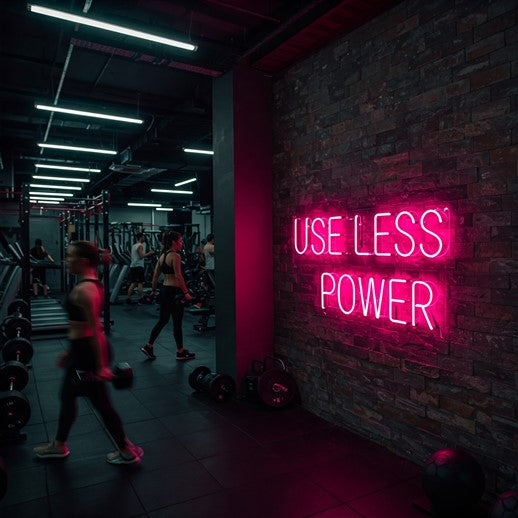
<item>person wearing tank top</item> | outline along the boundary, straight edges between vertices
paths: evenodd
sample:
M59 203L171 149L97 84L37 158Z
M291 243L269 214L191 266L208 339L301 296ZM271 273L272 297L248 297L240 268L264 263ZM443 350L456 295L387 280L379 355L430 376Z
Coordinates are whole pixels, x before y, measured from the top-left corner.
M140 462L144 451L134 444L126 437L120 417L113 407L105 382L113 378L113 374L109 368L110 350L100 319L104 298L103 288L97 276L97 272L101 254L104 260L109 261L109 254L98 249L94 243L83 241L75 241L68 247L66 261L68 272L79 276L79 280L66 299L65 306L69 315L69 348L60 355L57 362L58 367L66 369L61 390L61 406L55 439L48 443L32 448L38 458L65 458L70 454L66 442L77 413L77 397L88 397L91 403L98 412L117 446L117 450L107 454L106 461L112 464L131 464Z
M154 250L150 250L146 253L144 253L144 248L143 244L146 240L146 235L141 232L136 235L137 242L132 246L131 253L130 273L129 276L130 284L127 295L126 303L131 305L131 298L136 285L137 285L139 298L137 303L141 304L143 300L144 265L145 258L155 254Z
M166 233L163 239L163 249L155 267L152 284L152 294L156 293L158 279L161 273L164 275L164 282L160 292L160 315L159 320L152 330L147 344L140 349L148 358L153 360L157 357L154 352L154 344L160 333L172 317L173 324L173 334L177 349L176 360L183 361L195 358L195 354L184 348L182 324L185 301L193 299L187 289L181 270L181 261L179 253L183 245L182 235L172 231Z

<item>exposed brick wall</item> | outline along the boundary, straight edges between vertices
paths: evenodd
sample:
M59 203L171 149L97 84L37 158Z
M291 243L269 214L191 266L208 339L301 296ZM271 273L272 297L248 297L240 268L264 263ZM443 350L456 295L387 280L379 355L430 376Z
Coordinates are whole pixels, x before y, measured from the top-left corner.
M436 449L455 445L470 450L486 469L488 491L499 492L517 483L518 447L518 142L518 11L514 0L406 1L287 71L274 82L274 194L275 350L287 359L298 380L304 406L319 415L368 436L418 463ZM397 327L383 321L348 319L342 315L324 314L317 305L315 276L320 264L294 254L291 231L293 218L324 207L330 202L346 211L375 208L387 203L418 203L428 200L447 202L455 216L454 241L442 271L447 301L447 329L442 337Z

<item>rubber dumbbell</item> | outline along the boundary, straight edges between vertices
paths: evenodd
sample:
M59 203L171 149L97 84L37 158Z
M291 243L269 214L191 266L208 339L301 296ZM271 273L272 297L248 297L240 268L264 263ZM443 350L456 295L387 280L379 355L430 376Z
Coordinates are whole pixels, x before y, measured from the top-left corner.
M122 362L115 365L112 370L114 375L111 381L115 389L124 389L129 388L133 385L134 377L133 370L129 364L125 362ZM100 381L93 372L77 370L76 372L80 382L90 383Z
M5 318L3 324L2 324L5 335L9 338L29 338L31 333L32 328L30 320L24 317L20 316L16 316L12 315Z
M8 307L7 314L12 316L29 318L30 314L30 309L29 305L25 300L21 299L16 299L10 303Z
M7 469L4 462L3 463L3 459L0 458L0 501L2 500L5 495L7 491L8 481L8 474Z
M235 381L231 376L224 374L212 373L208 367L202 366L195 368L189 376L189 384L195 390L207 393L212 399L219 402L224 401L232 396L235 391Z
M22 337L14 338L7 341L2 348L2 355L5 362L14 361L20 362L25 365L29 363L33 355L33 348L30 340Z
M30 419L31 413L30 403L26 396L20 392L27 385L29 378L26 367L21 363L17 361L10 361L0 367L0 401L0 429L8 431L18 430L24 427Z

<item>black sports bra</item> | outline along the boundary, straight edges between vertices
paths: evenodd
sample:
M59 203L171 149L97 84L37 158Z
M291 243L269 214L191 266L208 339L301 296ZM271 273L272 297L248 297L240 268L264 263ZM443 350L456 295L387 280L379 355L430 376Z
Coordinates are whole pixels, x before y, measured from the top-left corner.
M83 308L71 302L69 293L65 299L64 304L64 309L68 312L69 320L74 321L87 321ZM100 290L104 289L101 283L98 279L81 279L77 284L84 282L92 282L96 284Z
M172 252L168 251L165 255L163 261L161 265L161 272L165 274L175 274L175 271L173 266L169 266L166 262L167 255Z

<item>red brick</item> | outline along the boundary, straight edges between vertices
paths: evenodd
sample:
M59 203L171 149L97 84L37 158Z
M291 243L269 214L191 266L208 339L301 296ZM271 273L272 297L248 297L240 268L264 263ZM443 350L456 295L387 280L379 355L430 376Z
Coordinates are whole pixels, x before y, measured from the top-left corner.
M483 196L499 195L503 194L507 194L507 179L494 179L492 180L481 181L477 183L473 183L468 185L468 194L470 198L477 198Z
M510 111L510 99L508 97L489 102L484 104L473 107L472 112L472 121L478 121L486 119L490 119L500 117L509 113Z
M507 63L487 70L483 70L472 74L471 73L470 80L471 89L475 90L495 83L510 78L510 67Z
M444 372L440 375L443 382L448 382L453 385L475 390L482 393L487 393L490 391L491 385L490 381L479 377L473 376L468 375L460 373L452 373Z
M465 430L472 434L476 434L476 429L474 420L461 417L456 415L449 412L436 410L428 407L427 412L427 416L431 419L435 420L439 422Z
M476 247L476 257L487 258L511 258L511 242L491 242L489 243L479 243Z
M444 396L440 396L440 408L451 412L459 415L465 418L469 418L474 416L475 407L464 403L456 399L451 398Z
M511 215L511 211L493 211L495 212L476 213L474 216L474 225L500 226L505 225L512 225Z
M453 299L457 299L465 301L475 301L473 302L482 301L489 302L491 293L490 294L490 289L486 288L475 287L459 286L450 286L450 297Z
M490 157L491 163L508 162L512 162L516 163L518 159L518 146L509 146L495 149L490 152Z
M425 405L431 405L437 407L439 404L439 397L431 392L423 391L419 391L414 388L410 388L410 398L416 401Z
M477 136L473 140L475 152L489 149L500 148L508 146L511 142L511 131L505 131L495 132L493 128L493 132L490 132L483 135Z
M513 26L515 22L515 16L507 13L492 19L484 23L474 27L474 35L475 41L478 41L494 34L504 31L508 28Z
M457 21L457 31L459 34L470 30L477 26L483 24L487 19L487 11L485 10L481 11L469 14L469 15Z
M466 61L472 61L480 57L504 46L504 34L500 31L492 36L478 42L470 47L466 48Z

